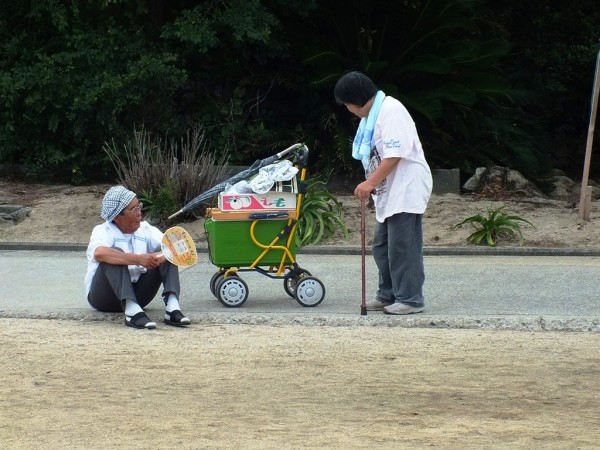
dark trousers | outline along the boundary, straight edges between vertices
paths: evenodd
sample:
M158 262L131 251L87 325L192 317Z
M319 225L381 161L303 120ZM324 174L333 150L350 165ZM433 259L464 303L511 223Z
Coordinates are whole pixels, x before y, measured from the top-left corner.
M115 265L100 263L92 281L88 299L89 304L96 310L104 312L123 312L124 300L134 300L143 308L153 300L162 284L164 288L162 294L163 298L172 292L179 298L180 290L178 267L166 261L158 267L142 274L136 283L132 283L127 265Z
M379 271L379 284L376 299L385 302L400 302L416 307L420 307L424 305L423 289L424 279L422 218L421 214L399 213L388 218L382 223L376 223L372 248L373 256Z

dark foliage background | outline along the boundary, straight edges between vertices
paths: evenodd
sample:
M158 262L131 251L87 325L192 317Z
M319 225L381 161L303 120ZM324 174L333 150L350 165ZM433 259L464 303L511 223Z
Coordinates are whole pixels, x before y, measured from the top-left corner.
M349 144L357 122L332 99L332 89L339 75L354 68L370 74L385 92L400 99L414 115L431 166L441 168L459 167L468 175L477 167L495 164L515 168L528 177L537 177L556 167L575 179L581 176L589 121L592 88L600 29L600 2L589 0L563 1L454 0L375 0L368 2L353 0L231 0L227 1L157 0L31 0L0 3L0 163L20 165L28 176L77 183L115 178L114 169L102 147L107 142L124 142L136 127L161 136L178 138L200 123L208 148L217 158L228 153L233 164L245 164L272 154L296 142L305 142L311 150L311 167L315 173L340 174L349 181L359 176L360 165L350 160ZM591 177L600 175L600 162L593 156Z

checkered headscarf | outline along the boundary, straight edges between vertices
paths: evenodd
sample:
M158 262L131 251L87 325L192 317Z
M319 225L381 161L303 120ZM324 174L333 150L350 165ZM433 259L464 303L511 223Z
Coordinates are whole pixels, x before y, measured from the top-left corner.
M136 194L122 186L112 186L106 193L103 199L100 214L103 219L111 223L117 215L124 210L127 205L132 201Z

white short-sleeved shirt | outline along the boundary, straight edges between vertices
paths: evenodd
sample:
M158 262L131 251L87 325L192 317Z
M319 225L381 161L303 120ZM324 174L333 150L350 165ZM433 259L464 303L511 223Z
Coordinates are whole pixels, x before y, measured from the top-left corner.
M369 165L366 171L367 178L376 170L382 159L396 157L401 158L397 166L376 189L377 194L373 195L376 211L376 220L382 223L388 217L403 212L421 214L425 212L431 193L433 184L431 172L426 160L418 134L413 120L406 108L395 98L387 96L382 103L375 126L374 134L375 146L372 150Z
M85 292L87 297L91 287L92 280L100 263L95 258L95 252L98 247L119 248L127 253L134 253L139 254L156 252L161 250L161 242L163 234L159 229L151 225L147 221L142 221L137 231L131 234L123 234L114 223L105 222L94 227L91 235L86 254L88 262L87 271L85 278ZM137 282L141 274L146 271L144 267L133 265L128 266L132 282Z

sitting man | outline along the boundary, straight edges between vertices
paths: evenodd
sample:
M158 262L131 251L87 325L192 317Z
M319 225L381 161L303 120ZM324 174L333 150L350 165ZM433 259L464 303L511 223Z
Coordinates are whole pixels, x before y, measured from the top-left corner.
M122 186L114 186L107 191L102 202L100 215L105 222L94 227L87 250L88 267L85 282L87 300L92 307L103 312L125 312L124 322L128 327L152 329L157 325L144 313L143 308L151 302L162 284L164 289L162 294L165 304L164 322L169 325L179 326L190 325L190 320L181 313L178 299L180 290L178 267L169 262L161 252L161 242L163 234L159 229L142 220L142 204L138 200L135 193Z

